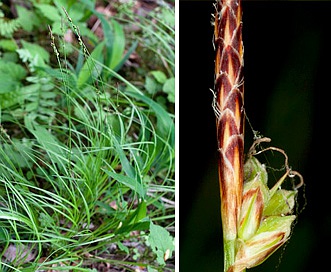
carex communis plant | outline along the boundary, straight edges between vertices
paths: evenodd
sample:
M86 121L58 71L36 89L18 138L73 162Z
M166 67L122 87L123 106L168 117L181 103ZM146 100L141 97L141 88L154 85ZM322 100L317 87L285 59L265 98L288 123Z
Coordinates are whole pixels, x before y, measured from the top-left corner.
M290 169L286 153L281 149L274 147L270 147L260 151L256 151L256 147L262 142L270 142L269 138L257 137L247 155L244 154L244 130L245 126L243 56L244 52L242 37L242 7L241 0L219 0L215 3L214 24L215 70L214 95L213 106L216 117L216 132L219 158L218 163L219 182L221 205L221 215L223 235L224 261L224 272L244 271L249 268L259 265L288 240L290 236L293 223L297 216L293 214L298 189L303 183L303 177L297 172ZM268 174L265 166L255 156L267 150L272 150L282 153L285 159L284 168L285 173L270 189L268 186ZM299 176L300 183L289 190L281 189L281 185L287 177L293 178Z

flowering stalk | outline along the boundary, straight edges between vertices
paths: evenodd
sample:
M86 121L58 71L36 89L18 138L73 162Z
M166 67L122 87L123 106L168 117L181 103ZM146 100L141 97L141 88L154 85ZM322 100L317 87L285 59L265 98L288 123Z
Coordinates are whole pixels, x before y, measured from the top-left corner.
M221 214L223 234L224 256L224 272L240 272L260 264L289 239L292 225L296 217L293 213L297 192L297 188L303 184L303 179L299 173L290 169L286 153L278 148L270 147L259 152L255 152L255 146L262 142L269 142L270 138L259 138L255 141L248 154L246 161L244 163L244 102L243 69L242 16L241 0L219 0L216 4L214 32L214 40L216 52L215 63L215 89L213 106L216 116L216 128L218 144L219 158L218 166L221 203ZM273 187L269 190L267 172L264 165L259 162L254 156L266 150L272 150L280 152L284 155L286 172ZM292 190L280 189L286 178L299 176L301 183Z
M221 211L225 260L225 272L234 263L235 259L238 222L240 213L240 207L242 202L244 151L244 121L243 106L244 98L243 77L243 55L242 32L242 12L240 0L220 0L216 5L215 19L214 38L216 52L215 65L215 94L214 109L217 117L216 122L219 156L219 180L221 199Z

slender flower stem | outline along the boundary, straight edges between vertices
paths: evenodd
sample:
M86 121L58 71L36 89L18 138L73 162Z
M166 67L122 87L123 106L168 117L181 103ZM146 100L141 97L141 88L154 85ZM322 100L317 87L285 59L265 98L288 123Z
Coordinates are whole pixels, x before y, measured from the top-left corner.
M216 123L219 157L219 179L221 203L221 213L223 233L224 253L224 271L231 271L231 265L235 262L236 246L236 242L238 230L240 211L242 201L243 185L244 143L244 107L243 66L242 20L242 15L241 0L219 0L216 4L214 36L214 41L216 53L215 62L215 95L214 108L216 115Z

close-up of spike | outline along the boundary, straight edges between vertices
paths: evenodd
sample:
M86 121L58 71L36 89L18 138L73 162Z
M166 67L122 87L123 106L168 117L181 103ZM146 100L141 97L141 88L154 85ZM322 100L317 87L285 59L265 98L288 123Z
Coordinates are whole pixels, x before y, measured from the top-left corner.
M214 37L214 41L216 53L215 62L215 97L214 106L216 117L216 123L219 158L219 180L221 200L221 209L223 233L224 244L227 254L225 257L225 268L229 267L234 261L235 255L235 244L237 233L238 220L242 199L243 177L244 147L244 113L243 109L244 99L243 72L243 45L242 40L241 1L235 0L231 1L219 1L215 6Z
M288 240L291 232L292 224L297 217L293 213L297 189L303 185L303 176L296 171L292 171L288 164L288 159L285 151L275 147L270 147L263 150L270 150L279 151L286 157L285 164L286 173L279 180L273 188L269 190L268 185L268 175L265 165L260 163L254 156L261 152L255 152L255 147L263 142L271 142L270 138L264 138L254 135L255 142L246 158L244 152L244 124L245 120L244 101L244 92L242 24L242 5L240 0L220 0L215 4L214 25L214 46L216 51L215 62L215 79L213 108L216 116L216 128L218 156L218 174L220 194L220 207L222 226L224 258L224 272L241 272L249 268L254 267L262 263ZM300 180L300 185L291 190L281 190L281 185L289 175L293 177L298 176ZM280 204L284 209L279 210Z

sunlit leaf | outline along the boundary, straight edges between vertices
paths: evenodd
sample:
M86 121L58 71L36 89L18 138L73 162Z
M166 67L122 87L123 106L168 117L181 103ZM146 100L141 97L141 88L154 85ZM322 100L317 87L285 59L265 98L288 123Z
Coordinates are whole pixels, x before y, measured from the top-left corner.
M159 264L164 265L165 265L165 261L172 256L172 253L174 249L174 239L166 229L160 226L156 225L151 222L150 229L150 233L148 237L148 240L153 251L157 256L157 260Z

